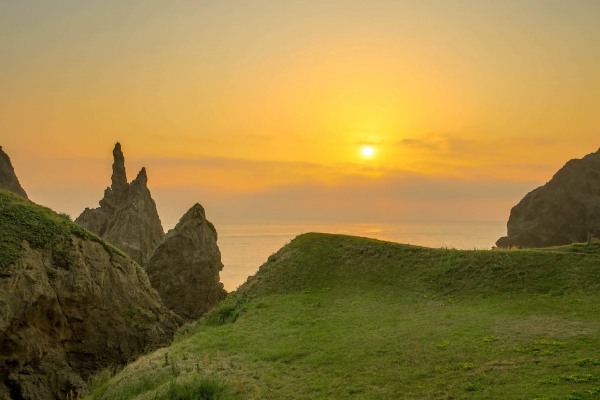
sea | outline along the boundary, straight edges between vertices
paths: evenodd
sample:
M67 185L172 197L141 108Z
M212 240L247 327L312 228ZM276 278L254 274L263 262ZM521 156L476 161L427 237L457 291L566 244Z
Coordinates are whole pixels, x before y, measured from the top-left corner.
M274 253L300 234L311 232L333 233L365 237L400 243L438 248L471 249L490 249L499 237L506 235L506 221L410 221L386 223L344 222L303 222L275 222L269 223L261 222L241 224L220 224L216 226L218 233L218 243L222 256L224 267L220 274L221 281L227 291L232 291L245 282L248 277L255 274L260 266Z

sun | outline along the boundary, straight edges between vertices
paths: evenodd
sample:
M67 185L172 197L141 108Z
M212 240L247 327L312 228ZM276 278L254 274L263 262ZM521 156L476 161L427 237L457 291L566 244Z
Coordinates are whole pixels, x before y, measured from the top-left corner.
M370 145L362 145L360 149L361 156L364 158L373 158L375 154L376 150L375 147L374 147Z

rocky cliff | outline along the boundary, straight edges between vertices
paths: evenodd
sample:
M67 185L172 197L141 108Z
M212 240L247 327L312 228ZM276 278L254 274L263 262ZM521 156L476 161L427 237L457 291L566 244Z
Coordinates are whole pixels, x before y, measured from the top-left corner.
M25 191L21 186L13 168L11 161L8 155L3 151L0 145L0 189L5 189L25 198L27 198L27 195Z
M219 272L223 267L221 260L221 254L217 244L217 233L214 226L206 219L205 212L201 205L195 204L181 219L174 229L169 232L164 240L156 250L145 267L153 287L157 289L166 306L179 315L189 320L196 319L210 308L217 304L226 294L219 279Z
M587 155L581 159L570 160L557 172L549 182L527 194L511 211L507 226L508 235L499 239L496 243L498 247L541 247L573 243L586 241L589 235L600 237L600 149L598 152Z
M131 183L127 182L124 158L120 144L117 143L113 151L114 162L112 168L111 186L106 188L103 199L99 203L100 207L93 209L86 208L75 222L93 232L122 250L141 265L145 264L155 249L165 236L157 210L156 205L147 186L147 177L145 168L142 168L138 175Z
M28 400L63 399L70 395L75 396L85 391L85 381L95 372L107 366L125 363L147 350L168 344L180 319L164 307L156 291L152 289L144 270L124 254L63 216L5 191L0 192L0 312L0 400L21 399Z

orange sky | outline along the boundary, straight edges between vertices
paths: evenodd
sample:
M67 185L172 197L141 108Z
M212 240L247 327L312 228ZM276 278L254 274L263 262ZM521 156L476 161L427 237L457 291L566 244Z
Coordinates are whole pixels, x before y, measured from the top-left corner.
M566 160L596 151L600 144L600 51L600 2L590 0L568 1L254 1L242 1L151 1L137 2L20 1L0 4L0 143L12 159L22 184L33 200L77 217L82 208L95 206L110 181L111 148L118 139L123 144L130 180L143 164L148 169L149 183L165 226L172 226L188 207L199 200L216 221L251 219L358 219L362 220L443 219L506 219L510 209L526 192L547 181ZM361 157L360 147L371 144L376 151L372 158Z

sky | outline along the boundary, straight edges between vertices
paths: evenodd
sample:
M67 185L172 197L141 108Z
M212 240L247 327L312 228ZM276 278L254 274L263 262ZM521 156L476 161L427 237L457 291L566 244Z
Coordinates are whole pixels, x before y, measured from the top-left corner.
M218 222L292 220L389 221L416 220L506 220L513 205L528 192L545 183L566 161L596 151L600 145L600 2L595 0L493 1L488 0L370 1L340 0L148 1L18 1L0 1L0 144L10 156L21 183L32 200L76 217L86 207L95 207L110 182L112 148L118 140L123 146L129 180L145 165L150 188L165 228L170 228L196 201L204 205L209 219Z

